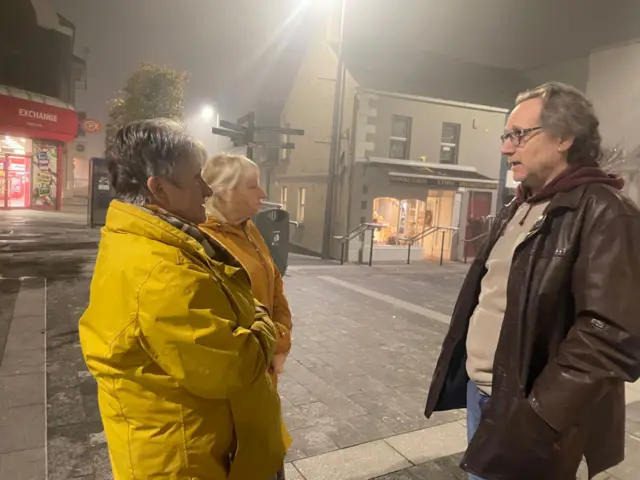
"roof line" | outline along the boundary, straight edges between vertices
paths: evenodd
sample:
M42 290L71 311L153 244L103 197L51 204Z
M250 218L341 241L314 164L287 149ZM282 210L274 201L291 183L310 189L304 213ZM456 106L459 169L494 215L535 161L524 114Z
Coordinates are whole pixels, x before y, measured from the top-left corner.
M436 168L446 170L456 171L477 172L476 168L472 166L462 165L457 165L427 162L412 160L398 159L379 157L372 156L364 159L356 159L356 163L375 163L391 165L398 165L403 166Z
M443 176L432 175L422 174L418 174L399 172L389 172L388 176L398 177L421 178L437 180L444 180L442 179L467 182L474 181L481 181L485 183L498 184L500 181L488 178L467 178L463 177ZM484 177L483 175L479 174L477 175Z
M71 104L55 98L34 92L32 92L0 84L0 96L5 96L47 105L74 111L76 111L75 107Z
M491 112L508 114L510 110L503 108L455 101L439 99L430 97L420 96L407 94L397 93L386 91L360 87L360 91L377 95L395 98L418 101L426 103L430 103L457 107Z

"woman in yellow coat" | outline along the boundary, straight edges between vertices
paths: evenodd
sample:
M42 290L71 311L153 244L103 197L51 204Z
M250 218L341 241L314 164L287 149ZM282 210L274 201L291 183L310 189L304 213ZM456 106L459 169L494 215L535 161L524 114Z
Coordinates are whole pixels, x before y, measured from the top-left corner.
M109 207L92 281L89 305L79 324L81 345L88 367L97 379L99 404L115 480L158 478L181 480L272 480L281 467L285 455L279 397L269 373L276 345L276 329L265 308L255 302L246 271L228 250L201 232L196 225L206 219L204 203L211 190L201 178L202 149L175 123L163 120L148 120L130 124L119 131L107 155L111 180L117 197Z
M273 365L271 372L276 383L278 374L282 372L285 360L291 348L291 334L292 326L291 313L284 292L282 277L271 256L268 248L257 228L250 218L255 216L266 196L259 183L259 173L257 165L246 157L227 154L222 154L209 159L203 168L202 177L214 193L207 200L207 221L200 225L201 229L223 245L240 261L249 274L255 298L266 307L277 328L277 342ZM290 442L288 435L285 430L284 434L288 447Z

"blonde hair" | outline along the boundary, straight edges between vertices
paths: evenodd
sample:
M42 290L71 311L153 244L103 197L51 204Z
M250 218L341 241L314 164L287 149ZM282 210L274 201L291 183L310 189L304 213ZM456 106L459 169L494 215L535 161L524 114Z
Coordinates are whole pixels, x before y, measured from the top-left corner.
M219 208L222 196L223 195L237 186L240 181L246 176L249 171L257 170L258 166L251 160L244 156L227 153L221 153L207 160L202 171L202 179L209 185L213 191L213 195L207 199L206 204L207 214L222 217Z

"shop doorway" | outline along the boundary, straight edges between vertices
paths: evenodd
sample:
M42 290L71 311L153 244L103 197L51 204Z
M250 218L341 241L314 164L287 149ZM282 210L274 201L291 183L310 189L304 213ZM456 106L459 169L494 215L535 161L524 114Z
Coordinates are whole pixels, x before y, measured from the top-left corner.
M455 191L447 190L430 190L426 199L427 211L427 218L431 220L426 225L436 227L452 227L452 221L455 202ZM453 237L452 232L448 230L442 230L425 237L422 244L424 257L435 259L439 258L442 251L444 260L450 260L451 254L451 245Z
M477 254L484 243L490 226L490 220L492 197L492 192L483 192L471 191L469 198L469 204L467 214L467 223L465 245L465 257L474 258Z
M30 197L31 187L30 183L31 163L29 157L22 155L6 154L0 156L0 208L28 208L30 205Z

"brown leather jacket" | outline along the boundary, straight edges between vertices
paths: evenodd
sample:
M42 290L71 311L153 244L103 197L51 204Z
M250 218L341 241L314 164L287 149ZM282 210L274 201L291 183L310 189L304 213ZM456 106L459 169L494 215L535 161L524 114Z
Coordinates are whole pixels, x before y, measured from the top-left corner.
M640 211L607 181L577 182L565 191L553 194L549 205L514 254L507 286L507 306L494 365L493 394L485 408L481 423L461 463L464 470L490 480L550 480L575 478L575 467L585 455L591 477L623 460L625 420L624 382L634 382L640 375ZM485 263L494 243L520 203L516 199L502 210L492 227L486 244L472 264L462 287L433 377L425 412L428 418L433 412L466 407L466 338L470 318L477 304L481 280L486 272Z

